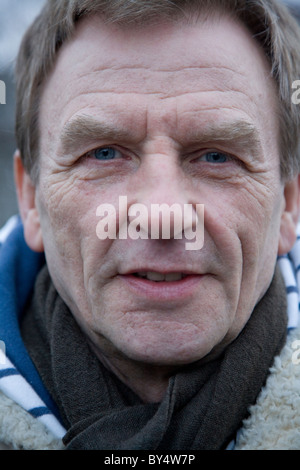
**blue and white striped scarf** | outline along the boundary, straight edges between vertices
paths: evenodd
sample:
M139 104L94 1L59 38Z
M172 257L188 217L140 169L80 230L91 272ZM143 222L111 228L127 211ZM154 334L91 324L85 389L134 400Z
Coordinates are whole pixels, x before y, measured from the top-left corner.
M19 217L13 217L0 232L0 390L7 396L38 420L42 422L58 439L62 438L66 432L59 419L59 414L47 391L42 383L22 341L19 328L19 319L23 308L31 293L35 278L44 260L41 256L30 251L23 240L23 228ZM297 241L289 254L278 258L278 262L286 285L287 299L288 331L299 327L300 303L299 295L300 275L300 223L297 232ZM234 440L227 449L234 449ZM23 286L20 293L18 289L18 282Z
M20 333L19 320L23 309L32 291L35 278L43 262L43 257L33 252L26 246L23 236L23 228L19 217L12 217L0 232L0 351L0 391L41 422L50 430L55 437L61 439L66 431L60 422L58 410L44 386L24 346Z

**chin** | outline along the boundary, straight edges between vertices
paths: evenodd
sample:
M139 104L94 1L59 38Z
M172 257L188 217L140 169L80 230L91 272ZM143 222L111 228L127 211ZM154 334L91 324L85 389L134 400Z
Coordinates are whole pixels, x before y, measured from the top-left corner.
M143 344L138 347L137 346L133 348L132 344L130 349L126 348L123 352L124 355L135 362L151 366L178 367L191 364L195 362L199 361L208 356L211 351L212 347L205 345L192 345L187 342L185 345L175 343L171 345L169 344L165 345L162 343L158 344L154 343L150 344Z

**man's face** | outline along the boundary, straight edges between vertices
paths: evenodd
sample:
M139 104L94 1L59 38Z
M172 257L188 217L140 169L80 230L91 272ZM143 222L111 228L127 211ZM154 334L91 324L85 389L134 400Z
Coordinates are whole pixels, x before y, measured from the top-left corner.
M36 192L36 205L49 269L55 285L96 350L112 365L116 357L145 364L170 366L191 363L223 347L236 337L247 321L255 305L268 288L274 269L280 236L280 225L285 206L284 190L280 177L275 95L268 65L258 47L243 26L227 18L193 24L163 24L145 28L107 26L96 16L80 23L73 40L62 48L54 70L43 90L40 114L41 144L40 177ZM186 240L99 239L96 234L97 222L96 209L101 204L113 204L118 210L119 196L127 196L128 204L139 203L149 207L154 203L205 204L205 228L203 249L186 251ZM154 272L162 274L183 273L188 276L178 280L155 282L137 274Z

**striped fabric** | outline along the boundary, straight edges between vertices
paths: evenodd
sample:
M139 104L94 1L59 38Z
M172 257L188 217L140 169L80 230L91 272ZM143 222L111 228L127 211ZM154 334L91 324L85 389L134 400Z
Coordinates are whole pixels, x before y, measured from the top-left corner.
M40 421L51 431L53 435L59 439L63 437L66 431L60 423L26 380L18 371L16 368L1 350L0 355L0 390L7 396L33 416Z
M289 330L297 328L299 325L300 299L299 297L300 277L300 223L297 228L297 239L291 252L287 255L278 257L278 263L281 269L282 274L286 285L287 297L288 329Z
M35 255L27 250L22 239L23 233L19 216L11 218L0 231L0 340L0 391L41 422L60 440L66 432L59 421L58 414L40 380L35 369L28 356L21 339L18 327L17 314L19 308L21 309L27 295L26 290L32 281L29 270L34 272L38 265L35 260ZM19 277L24 280L24 285L29 284L23 289L18 292L13 289L13 283ZM15 260L19 256L23 262L14 265ZM12 298L15 294L18 298L13 302ZM14 354L17 363L11 359ZM8 319L11 315L12 321Z
M5 354L5 343L0 339L0 390L34 417L39 420L58 438L62 438L66 431L49 407L45 403L30 383L30 377L25 377L20 373L18 369ZM300 287L300 223L297 232L297 240L293 249L288 255L279 257L278 262L284 278L286 286L288 307L287 306L288 322L288 330L299 327L299 293L298 284ZM8 236L19 224L19 218L12 218L0 232L0 243L4 243ZM232 441L226 450L234 450L234 441Z

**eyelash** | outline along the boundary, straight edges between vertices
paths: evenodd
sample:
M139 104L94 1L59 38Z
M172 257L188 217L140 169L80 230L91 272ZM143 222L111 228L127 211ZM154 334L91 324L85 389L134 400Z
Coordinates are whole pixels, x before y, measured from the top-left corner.
M104 162L111 162L115 160L127 159L131 158L127 155L126 155L124 151L116 147L112 146L105 146L101 147L98 147L91 150L85 153L81 158L84 159L89 159L96 160ZM116 158L102 158L104 159L97 158L95 154L98 152L105 151L111 151L118 152L119 156Z
M227 163L233 160L233 157L223 152L215 150L208 150L210 151L205 151L202 155L194 159L193 162L202 161L204 160L200 160L210 155L212 155L224 157L224 160L220 162L215 159L212 159L212 161L208 161L205 163L216 164L222 164Z

